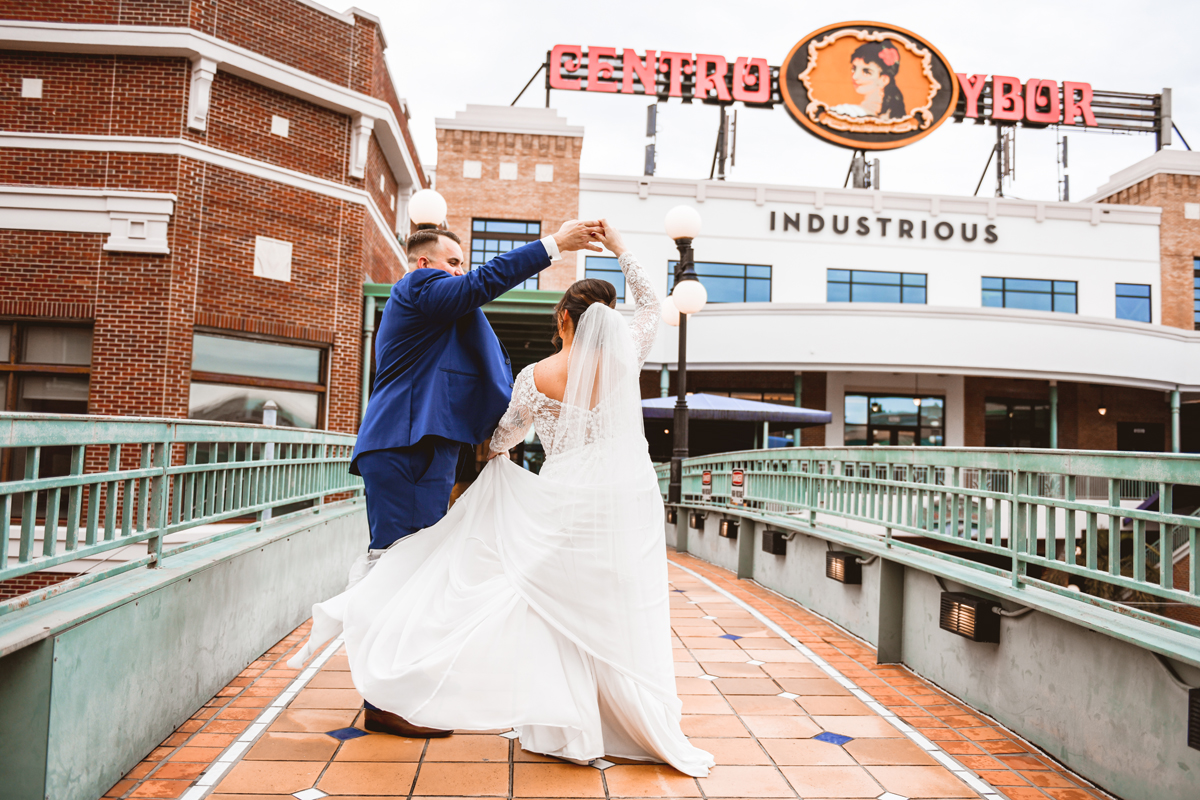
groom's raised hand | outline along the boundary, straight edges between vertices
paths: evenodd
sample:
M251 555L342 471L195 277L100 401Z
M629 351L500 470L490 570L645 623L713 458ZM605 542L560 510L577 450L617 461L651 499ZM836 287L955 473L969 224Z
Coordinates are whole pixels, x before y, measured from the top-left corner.
M561 253L579 250L588 250L598 252L603 251L603 247L596 243L598 235L602 234L604 230L601 222L597 220L589 221L569 220L564 222L560 229L553 237Z

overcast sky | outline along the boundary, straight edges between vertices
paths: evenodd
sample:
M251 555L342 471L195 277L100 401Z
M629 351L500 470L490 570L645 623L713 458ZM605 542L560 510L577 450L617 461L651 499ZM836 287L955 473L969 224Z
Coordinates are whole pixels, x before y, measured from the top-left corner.
M382 18L389 43L388 58L399 93L409 101L413 132L424 164L436 163L435 117L451 117L469 103L509 105L555 44L681 51L764 58L778 66L794 45L817 27L855 19L880 21L909 29L937 46L956 72L1089 82L1095 89L1148 93L1173 88L1175 125L1200 150L1200 81L1195 63L1200 1L1160 0L1154 3L1049 0L996 2L916 2L864 0L835 9L832 3L765 0L751 2L612 0L606 3L521 2L385 3L369 0L361 6ZM737 160L730 181L841 187L852 153L820 141L801 128L783 107L740 110ZM995 139L994 127L948 123L913 145L880 154L882 189L896 191L972 195ZM554 91L550 102L570 123L586 127L582 160L584 173L641 175L647 97ZM708 177L719 113L716 107L672 101L660 106L658 175L694 178ZM1153 135L1120 135L1069 129L1071 198L1082 201L1115 172L1155 152ZM1057 200L1056 129L1018 129L1015 179L1005 195L1030 199ZM541 75L519 104L541 107L546 99ZM995 179L989 176L979 194L991 195Z

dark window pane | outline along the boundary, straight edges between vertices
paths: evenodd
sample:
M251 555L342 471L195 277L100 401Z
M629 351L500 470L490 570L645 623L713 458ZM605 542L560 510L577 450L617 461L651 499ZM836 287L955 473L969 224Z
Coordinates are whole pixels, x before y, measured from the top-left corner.
M1014 291L1010 288L1006 293L1005 307L1032 310L1038 310L1049 311L1053 310L1052 295L1048 294Z
M26 374L18 376L18 386L16 411L43 413L87 414L89 379L87 375L56 375Z
M867 414L868 398L864 395L854 395L846 394L844 403L845 409L845 414L844 421L846 425L857 424L866 424L867 420Z
M850 302L850 285L847 283L837 283L831 282L827 284L827 302Z
M926 289L922 287L906 287L903 288L903 295L902 302L907 303L926 304Z
M1116 295L1126 297L1133 297L1150 298L1150 291L1151 287L1148 285L1118 283L1116 286Z
M1015 279L1010 278L1004 279L1005 287L1009 292L1016 291L1041 292L1050 293L1052 286L1052 282L1048 280Z
M755 279L757 280L748 280L746 284L746 302L769 302L771 298L771 286L769 280Z
M873 271L854 270L852 273L852 280L856 283L895 284L899 285L901 278L901 273Z
M867 425L846 425L844 429L844 444L847 446L865 446L868 444L867 435Z
M855 283L852 297L854 302L867 302L896 303L900 302L900 286L885 286L873 284L867 284Z
M320 383L321 350L312 348L299 347L255 340L229 338L198 334L194 335L192 370L262 378Z
M10 360L13 325L0 323L0 363L8 363Z
M191 383L188 418L195 419L253 423L261 424L263 405L270 399L278 404L277 424L285 427L315 428L317 423L318 396L315 394L267 388L199 383Z
M701 276L700 280L708 294L708 302L720 303L725 302L744 302L745 280L740 278L732 278Z
M92 332L91 328L58 327L37 325L25 327L21 361L28 364L77 365L86 366L91 364Z
M1003 307L1003 294L999 291L984 289L982 296L982 303L984 307Z
M1149 299L1117 296L1116 301L1116 318L1121 319L1150 323L1151 308Z
M745 275L745 265L740 265L705 262L696 262L694 267L697 274L703 276L707 275L714 276L732 276L741 277Z

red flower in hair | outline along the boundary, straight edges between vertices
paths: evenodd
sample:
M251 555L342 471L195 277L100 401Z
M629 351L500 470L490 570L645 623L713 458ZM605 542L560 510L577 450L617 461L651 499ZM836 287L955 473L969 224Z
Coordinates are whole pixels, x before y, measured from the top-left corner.
M880 51L879 57L883 64L890 67L894 65L899 59L899 52L894 48L887 48Z

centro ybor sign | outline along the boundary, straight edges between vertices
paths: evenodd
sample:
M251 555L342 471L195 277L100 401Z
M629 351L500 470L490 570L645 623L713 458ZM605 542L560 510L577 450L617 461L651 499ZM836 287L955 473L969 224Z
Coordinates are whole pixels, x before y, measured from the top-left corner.
M769 108L782 103L802 128L828 142L857 150L890 150L921 140L949 119L1031 127L1054 125L1158 134L1159 146L1170 142L1169 89L1157 95L1094 91L1090 83L955 72L939 50L917 34L894 25L872 22L846 22L824 27L805 36L791 50L779 68L760 55L734 56L679 51L636 50L611 47L558 44L546 55L547 106L550 90L655 96L660 102L673 98L722 105L739 102L749 107Z

